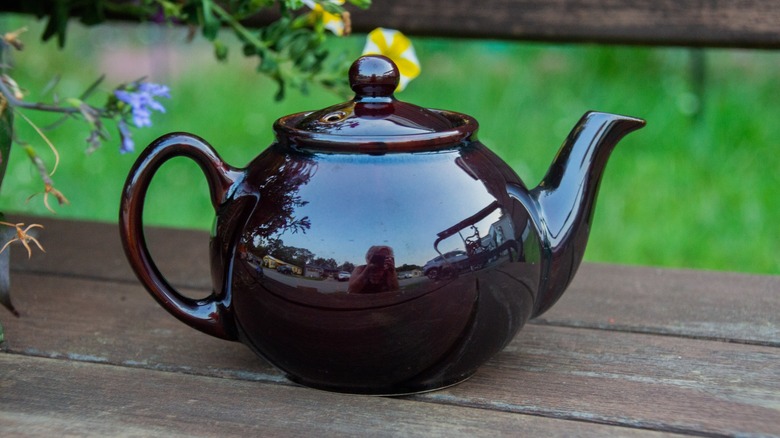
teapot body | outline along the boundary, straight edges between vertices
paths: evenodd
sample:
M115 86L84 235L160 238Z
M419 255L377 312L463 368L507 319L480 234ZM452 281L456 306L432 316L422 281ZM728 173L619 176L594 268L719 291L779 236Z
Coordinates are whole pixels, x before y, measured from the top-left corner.
M352 393L399 394L431 390L462 381L509 342L532 314L541 274L539 236L526 209L507 194L507 184L523 186L514 172L477 140L425 152L373 154L304 152L276 142L249 165L226 201L219 209L211 247L214 287L220 296L232 296L230 306L237 338L285 372L290 379L311 387Z
M462 381L511 341L528 319L549 309L567 288L581 262L592 221L597 191L610 153L621 137L645 125L642 119L588 111L569 134L542 182L530 191L510 167L477 140L478 122L465 114L423 108L396 100L392 94L399 82L398 68L382 56L363 56L350 67L350 85L356 94L353 100L320 110L283 117L275 122L276 141L242 170L227 165L205 141L188 133L172 133L159 138L143 151L131 170L122 193L119 223L123 246L132 268L152 296L171 314L192 327L220 338L241 341L286 373L291 380L320 389L363 394L403 394L437 389ZM189 157L201 167L208 183L216 219L210 246L213 290L207 298L196 300L176 292L153 262L143 234L143 207L150 181L163 163L176 156Z

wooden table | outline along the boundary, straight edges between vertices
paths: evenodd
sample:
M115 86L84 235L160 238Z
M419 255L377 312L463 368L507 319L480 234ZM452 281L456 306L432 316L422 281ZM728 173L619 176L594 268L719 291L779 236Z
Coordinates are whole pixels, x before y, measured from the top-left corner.
M115 225L39 218L17 218L47 225L40 239L47 251L28 259L17 246L12 263L13 298L21 318L0 310L6 338L0 353L0 436L109 435L156 436L307 435L470 435L655 435L660 434L719 435L780 435L780 276L771 276L585 264L565 296L550 312L529 323L509 346L464 383L441 391L396 398L339 395L296 386L242 345L212 338L187 327L161 309L137 282L124 259ZM147 231L154 255L172 282L194 296L209 294L206 233L155 228Z

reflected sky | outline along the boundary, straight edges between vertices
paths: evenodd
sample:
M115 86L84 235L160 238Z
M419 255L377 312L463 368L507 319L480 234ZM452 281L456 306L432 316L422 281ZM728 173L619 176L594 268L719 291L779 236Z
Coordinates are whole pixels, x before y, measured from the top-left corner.
M308 204L295 210L298 217L308 216L312 227L304 233L285 233L279 236L286 245L309 249L319 257L335 259L339 263L346 261L358 264L364 263L366 251L372 245L389 245L395 249L396 265L407 264L422 265L437 254L433 247L437 234L468 218L494 201L481 182L474 179L452 164L459 155L456 151L419 154L390 154L382 156L360 155L323 155L318 158L317 180L330 182L326 184L312 183L300 187L299 196ZM438 250L445 252L463 247L463 242L457 234L439 243ZM498 220L501 211L497 210L477 223L482 236L486 236L490 225ZM475 205L473 200L484 199L483 203ZM469 202L458 202L460 196Z

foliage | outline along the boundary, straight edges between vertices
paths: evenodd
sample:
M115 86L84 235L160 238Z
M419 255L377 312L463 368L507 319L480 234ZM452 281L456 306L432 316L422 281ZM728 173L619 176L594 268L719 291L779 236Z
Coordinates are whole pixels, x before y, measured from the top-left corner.
M13 135L13 111L4 101L0 100L0 181L1 183L8 165L8 159L12 143Z
M278 87L276 98L281 100L289 86L305 91L311 82L329 89L346 89L346 62L344 57L328 64L329 51L325 43L326 30L342 34L349 32L349 16L343 7L344 0L228 0L221 2L206 0L39 0L5 2L0 8L34 15L48 20L41 37L44 41L55 38L62 48L65 44L69 23L76 19L88 26L119 18L141 21L163 22L188 27L192 36L198 30L211 42L217 59L226 61L229 50L219 37L223 28L230 28L240 42L244 56L257 58L257 70L273 79ZM119 85L99 105L88 102L102 85L103 76L96 80L77 97L61 98L55 94L53 101L46 103L28 101L25 97L26 91L12 76L11 52L24 47L21 37L26 28L0 35L0 184L3 179L13 142L23 148L43 182L43 203L52 212L49 202L50 195L61 204L69 201L55 186L52 178L59 164L60 156L57 148L44 132L70 119L79 119L89 126L89 134L86 138L88 152L96 151L110 136L103 121L112 120L116 126L120 140L120 152L125 153L135 150L130 127L150 127L152 112L165 112L165 107L156 99L171 97L168 86L151 83L142 79ZM5 239L0 254L7 259L6 249L12 242L20 242L32 254L29 242L44 250L30 230L44 227L39 224L14 224L0 220L0 225L15 229L15 236ZM17 134L13 121L14 115L28 123L53 154L55 163L49 167L33 145ZM241 22L266 10L275 10L280 17L266 26L251 30ZM39 111L61 114L62 118L47 127L41 128L26 116L22 110ZM8 291L8 269L0 271L0 302L13 311ZM371 0L348 0L358 7L367 7ZM304 219L289 226L306 227ZM334 21L341 25L333 27Z
M337 58L332 62L327 62L330 52L326 42L327 27L324 18L329 14L341 17L349 34L349 16L339 0L229 0L218 2L214 0L40 0L20 2L19 10L48 19L43 34L44 41L55 37L60 47L65 44L68 25L72 19L77 19L84 24L91 25L102 23L111 18L124 18L143 21L174 23L187 26L194 32L198 29L206 39L212 42L215 56L224 61L231 50L221 37L222 30L228 28L238 37L243 55L257 60L257 71L273 79L278 86L277 99L282 99L288 86L305 91L312 82L324 87L342 91L346 89L346 58ZM247 28L242 22L269 11L278 14L278 19L265 26L255 29ZM370 0L348 0L355 6L366 9L370 4Z
M49 210L53 211L48 203L49 195L53 196L60 204L68 203L67 198L55 188L52 177L57 169L60 157L57 148L44 132L57 127L65 121L72 118L79 118L89 126L89 134L86 139L87 151L91 152L101 147L102 142L110 138L103 121L107 119L116 123L121 141L120 151L129 152L133 150L133 143L128 125L131 121L136 127L151 126L151 110L164 111L164 107L153 99L160 96L168 97L167 87L142 81L142 80L120 85L98 106L86 102L102 83L102 77L89 86L80 96L63 99L56 98L52 103L32 102L25 100L25 93L22 88L11 75L11 51L24 48L20 38L25 29L19 31L6 33L0 39L0 108L3 114L4 138L11 140L10 144L4 143L0 146L0 158L3 166L7 165L12 143L16 143L23 148L37 170L44 185L43 194L44 203ZM39 155L36 148L23 137L17 135L11 118L14 114L31 126L43 142L50 148L55 160L50 168ZM26 116L22 110L49 112L61 114L62 118L48 127L40 128ZM0 169L0 184L4 175L4 169Z

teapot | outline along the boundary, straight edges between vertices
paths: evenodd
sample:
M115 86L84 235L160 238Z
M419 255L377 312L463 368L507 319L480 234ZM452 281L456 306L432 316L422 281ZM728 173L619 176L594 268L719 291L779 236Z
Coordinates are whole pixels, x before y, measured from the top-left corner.
M158 138L142 152L130 172L121 196L120 229L124 250L138 278L160 305L182 322L209 335L243 343L299 384L326 390L358 394L395 395L433 390L462 382L511 341L529 318L541 315L559 299L580 266L591 224L598 187L610 153L621 137L645 125L642 119L588 111L573 128L540 184L530 190L507 164L477 139L478 123L473 117L455 112L422 108L396 99L393 94L399 82L399 70L389 58L375 55L358 58L348 72L354 99L322 110L289 115L274 122L275 141L243 169L226 164L206 141L189 133L171 133ZM198 163L207 181L216 218L209 242L212 291L207 298L193 299L178 292L157 268L145 242L142 217L147 187L162 163L180 155Z

